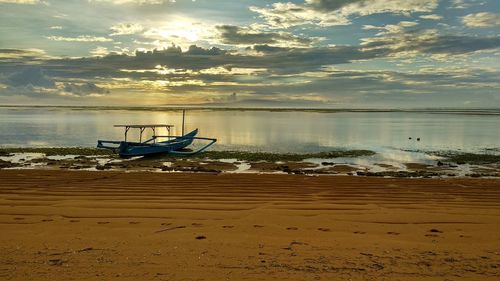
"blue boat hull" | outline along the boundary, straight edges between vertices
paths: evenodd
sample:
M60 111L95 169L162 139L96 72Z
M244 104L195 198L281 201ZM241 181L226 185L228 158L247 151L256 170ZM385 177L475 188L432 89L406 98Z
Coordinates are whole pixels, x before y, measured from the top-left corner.
M192 143L194 138L198 132L197 129L185 135L171 140L155 143L149 144L141 143L125 142L121 142L118 151L119 155L123 157L146 156L167 153L183 149L188 146Z

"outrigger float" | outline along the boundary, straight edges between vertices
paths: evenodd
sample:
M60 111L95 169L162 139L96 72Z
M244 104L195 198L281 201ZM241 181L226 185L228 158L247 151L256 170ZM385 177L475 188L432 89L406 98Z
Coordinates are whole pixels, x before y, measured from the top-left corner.
M190 156L202 152L212 145L217 141L215 138L197 137L198 129L196 129L184 135L184 122L185 112L183 109L182 128L182 136L177 136L171 135L171 129L175 125L161 124L133 125L114 125L114 127L119 127L124 128L124 141L118 141L98 140L97 145L98 148L110 149L124 158L139 156L144 156L160 154L167 154L177 156ZM140 133L139 142L133 142L127 141L127 135L130 129L139 129ZM202 147L195 150L189 150L185 148L190 145L191 145L194 140L200 140L209 141L209 143ZM152 138L142 141L142 134L147 129L151 129L153 132ZM160 135L156 135L156 128L166 128L168 135L164 136ZM158 139L163 139L168 139L164 141L158 141Z

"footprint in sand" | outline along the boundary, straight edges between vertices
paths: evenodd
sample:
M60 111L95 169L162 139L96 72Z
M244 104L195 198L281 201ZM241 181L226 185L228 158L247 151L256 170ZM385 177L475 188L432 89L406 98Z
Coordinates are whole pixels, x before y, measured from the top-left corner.
M356 231L352 233L356 234L366 234L366 232L360 231Z
M261 228L265 226L259 225L253 225L254 228Z
M198 236L194 238L198 240L202 240L206 239L206 237L202 235Z
M70 220L69 222L73 223L80 222L79 220Z
M329 232L332 231L328 228L318 228L317 230L325 232Z
M221 227L223 228L227 228L230 229L235 227L231 225L230 225L225 225Z
M54 220L52 219L43 219L40 221L45 222L50 222Z
M290 230L298 230L298 228L296 227L288 227L285 229Z
M394 235L398 235L401 233L395 232L387 232L387 234Z
M108 224L111 222L104 221L102 222L97 222L97 224Z
M131 221L131 222L128 223L131 224L135 224L133 225L138 224L141 223L136 221Z

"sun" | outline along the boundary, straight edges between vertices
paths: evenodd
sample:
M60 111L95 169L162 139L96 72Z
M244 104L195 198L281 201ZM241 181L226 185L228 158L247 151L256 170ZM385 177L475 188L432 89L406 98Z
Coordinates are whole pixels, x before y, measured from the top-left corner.
M192 43L208 38L211 33L212 33L207 26L190 19L186 18L176 18L166 23L159 24L158 27L151 29L144 35L153 39L162 40L166 40L180 44L185 43Z

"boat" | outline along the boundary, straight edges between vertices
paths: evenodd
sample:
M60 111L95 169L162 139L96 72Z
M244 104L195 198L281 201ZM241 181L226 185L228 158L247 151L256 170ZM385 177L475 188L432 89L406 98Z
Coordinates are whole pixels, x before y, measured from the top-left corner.
M162 154L166 154L176 156L190 156L202 152L212 145L217 141L215 138L197 137L198 129L196 129L188 133L184 134L184 110L183 113L183 118L182 135L178 136L170 135L171 129L175 125L163 124L151 124L139 125L135 124L127 125L114 125L114 127L121 127L125 129L124 140L120 141L98 140L97 145L98 148L110 149L124 158L139 156L146 156ZM127 135L130 129L137 129L140 131L139 142L127 141ZM185 149L194 142L194 140L208 141L208 143L200 148L193 150ZM142 141L142 134L147 129L152 129L153 133L152 138ZM156 135L156 128L165 128L169 134L164 136L160 135ZM164 139L168 139L160 142L159 139Z

